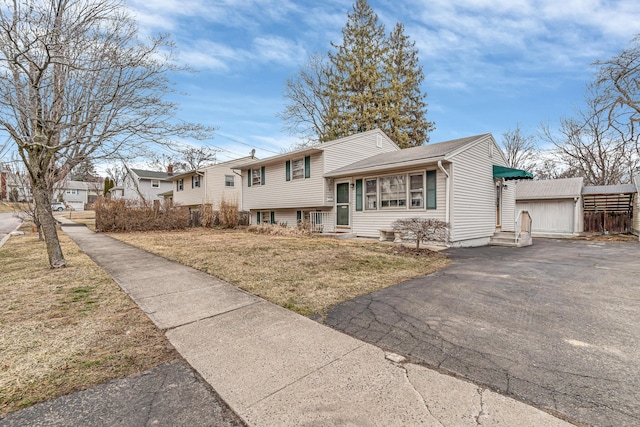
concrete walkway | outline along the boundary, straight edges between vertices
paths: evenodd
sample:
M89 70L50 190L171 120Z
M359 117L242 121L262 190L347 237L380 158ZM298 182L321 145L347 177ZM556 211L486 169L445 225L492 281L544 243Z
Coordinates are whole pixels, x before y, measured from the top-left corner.
M85 227L63 226L63 230L98 264L103 267L167 336L171 343L242 419L252 426L474 426L481 425L564 426L569 424L533 407L460 380L408 362L399 357L263 300L204 273L130 246L104 235L94 233Z

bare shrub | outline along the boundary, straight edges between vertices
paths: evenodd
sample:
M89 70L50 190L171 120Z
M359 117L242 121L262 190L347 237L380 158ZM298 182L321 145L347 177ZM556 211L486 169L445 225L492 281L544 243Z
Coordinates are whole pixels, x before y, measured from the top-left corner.
M416 241L416 248L419 249L420 242L426 243L431 242L444 243L448 243L448 234L449 224L443 221L435 219L414 217L406 219L398 219L393 224L394 231L403 232L403 238L412 241Z
M223 197L220 202L219 217L220 215L220 225L225 228L235 228L239 223L239 212L238 205L236 201L228 201Z
M189 226L190 216L188 208L164 202L160 202L154 206L141 206L133 201L121 199L117 200L111 200L99 197L95 204L95 213L96 231L103 232L167 230L183 229Z
M219 225L219 212L214 210L212 204L203 204L201 208L201 223L202 227L208 227L210 228L214 226Z
M287 223L275 224L262 223L251 227L247 230L259 234L277 235L284 236L292 236L296 235L301 236L311 236L312 234L310 228L298 227L289 227L285 224Z

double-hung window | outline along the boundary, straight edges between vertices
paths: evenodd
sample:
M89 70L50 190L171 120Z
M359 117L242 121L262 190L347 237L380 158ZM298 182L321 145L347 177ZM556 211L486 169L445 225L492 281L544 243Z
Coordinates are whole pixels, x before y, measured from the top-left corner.
M225 175L225 187L234 187L235 185L235 179L234 175Z
M292 160L292 178L293 180L300 179L304 179L304 159L295 159L297 160Z
M395 175L397 176L380 177L380 194L381 208L385 208L406 207L407 198L406 189L406 175Z
M252 185L261 185L261 169L259 168L255 169L253 169L251 170L252 178L251 176L252 181Z
M183 191L184 185L184 180L182 179L178 179L176 182L176 191Z
M365 210L377 210L377 179L373 178L374 179L365 179Z
M159 188L160 186L160 181L158 180L151 180L151 187L154 188Z
M192 188L199 188L200 186L200 179L201 179L200 175L196 175L192 176Z
M421 172L420 174L414 174L409 176L410 184L409 192L410 196L410 208L424 208L424 176Z

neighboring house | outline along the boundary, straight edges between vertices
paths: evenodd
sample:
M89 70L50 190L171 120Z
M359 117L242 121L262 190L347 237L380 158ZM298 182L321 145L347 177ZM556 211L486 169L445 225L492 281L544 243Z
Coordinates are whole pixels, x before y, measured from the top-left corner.
M471 246L487 244L501 224L503 209L500 195L507 178L531 178L527 172L507 168L505 156L491 135L487 134L400 150L382 131L374 130L269 158L241 165L243 176L243 207L250 211L252 223L263 222L295 224L308 218L314 228L320 227L323 232L341 232L363 237L379 237L382 230L390 229L395 219L415 217L435 218L449 223L450 243L456 246ZM494 174L494 164L501 167L502 175L498 178ZM514 211L516 207L512 206L507 210Z
M200 169L179 174L172 177L173 186L172 199L175 204L197 208L204 204L211 204L214 210L219 209L221 200L238 204L238 210L242 210L242 182L240 172L237 166L256 158L248 156L246 157L212 165ZM168 198L168 193L163 195Z
M102 180L95 180L93 181L64 181L56 184L53 196L51 201L60 201L64 202L66 206L76 210L84 210L87 203L94 203L98 196L102 194L104 184Z
M5 169L3 164L1 162L0 165L0 201L4 201L8 200L8 195L7 182L9 174L9 171Z
M166 172L161 172L138 169L126 167L127 171L123 180L123 184L112 188L110 192L112 199L123 199L149 203L150 202L162 200L161 194L171 190L172 186L173 171L170 166Z

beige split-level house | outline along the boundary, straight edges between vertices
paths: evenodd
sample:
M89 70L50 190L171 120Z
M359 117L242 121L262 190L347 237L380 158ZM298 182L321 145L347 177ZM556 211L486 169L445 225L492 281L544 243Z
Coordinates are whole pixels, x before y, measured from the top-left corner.
M216 164L196 170L174 175L171 179L173 184L171 192L173 203L178 205L187 206L193 209L197 209L204 204L211 204L214 210L219 209L222 200L238 205L239 210L243 210L241 193L242 185L241 175L236 166L254 159L254 157L248 156L242 158Z
M382 230L389 230L396 219L414 217L435 218L449 223L450 244L456 246L486 245L498 230L514 231L519 235L520 217L515 217L515 194L511 199L501 196L509 191L508 181L513 178L531 178L526 172L507 168L504 154L490 134L486 134L400 150L381 130L372 130L299 150L239 165L243 179L242 198L243 208L251 212L251 223L267 222L294 225L299 221L308 220L323 232L337 232L366 237L379 237ZM495 177L494 166L500 167L501 177Z

